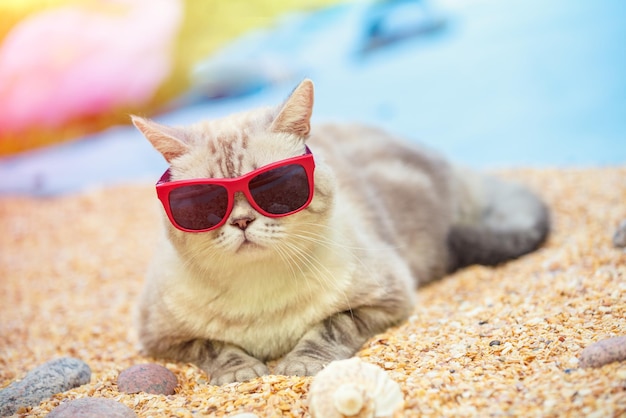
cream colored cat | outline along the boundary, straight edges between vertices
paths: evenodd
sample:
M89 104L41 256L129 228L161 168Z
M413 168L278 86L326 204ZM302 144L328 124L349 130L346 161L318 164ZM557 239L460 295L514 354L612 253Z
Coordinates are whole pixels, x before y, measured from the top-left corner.
M281 107L259 109L186 127L168 127L134 116L134 124L170 164L170 176L163 184L189 179L235 178L274 163L305 155L309 146L315 162L313 199L292 215L276 217L262 214L241 191L234 193L232 212L222 217L226 222L205 232L182 230L165 217L166 232L151 265L140 302L139 338L146 355L196 363L210 374L212 385L240 381L271 373L264 362L280 358L273 373L289 375L314 375L332 360L351 357L367 339L406 319L414 307L414 288L471 263L496 264L532 251L543 242L548 232L548 213L543 203L524 188L453 167L436 154L371 127L356 125L309 126L313 103L313 83L305 79ZM221 217L203 213L206 206L180 205L173 209L202 228ZM266 209L278 212L282 197L267 195ZM205 196L207 205L217 205L215 196ZM294 188L294 197L306 187ZM190 223L185 228L198 229Z

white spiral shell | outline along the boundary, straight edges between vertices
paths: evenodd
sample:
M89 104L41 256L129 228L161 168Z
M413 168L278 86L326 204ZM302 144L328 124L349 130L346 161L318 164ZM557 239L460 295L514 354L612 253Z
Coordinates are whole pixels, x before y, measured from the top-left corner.
M389 377L385 371L374 365L364 362L357 357L345 360L335 361L331 363L315 377L309 392L309 412L313 418L363 418L370 417L374 418L392 417L394 413L404 406L403 396L399 385Z

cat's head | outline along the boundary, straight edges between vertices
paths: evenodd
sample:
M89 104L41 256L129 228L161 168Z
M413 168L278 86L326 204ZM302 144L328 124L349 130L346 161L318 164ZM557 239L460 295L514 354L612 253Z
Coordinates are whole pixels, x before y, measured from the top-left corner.
M133 115L134 124L170 164L171 181L204 178L235 178L273 163L305 154L313 103L313 82L305 79L293 92L283 105L276 108L262 108L185 127L169 127ZM224 224L212 230L204 232L185 232L166 222L170 239L182 254L200 262L236 260L243 263L261 258L299 257L317 242L321 231L327 227L334 195L334 183L330 172L321 159L316 158L313 200L303 211L282 217L267 217L256 210L240 192L235 195L234 205Z

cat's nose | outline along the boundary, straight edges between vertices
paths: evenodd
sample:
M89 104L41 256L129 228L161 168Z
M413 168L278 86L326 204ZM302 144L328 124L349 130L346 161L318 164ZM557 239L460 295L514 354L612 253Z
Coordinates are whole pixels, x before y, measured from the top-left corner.
M255 220L255 218L251 216L242 216L244 217L239 217L234 219L231 221L231 225L239 228L242 230L246 230L249 225Z

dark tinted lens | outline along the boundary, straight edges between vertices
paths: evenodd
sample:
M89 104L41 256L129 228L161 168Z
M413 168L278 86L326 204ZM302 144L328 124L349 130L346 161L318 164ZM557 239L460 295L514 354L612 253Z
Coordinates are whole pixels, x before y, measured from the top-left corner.
M294 164L273 169L263 173L255 177L250 181L249 186L250 192L258 206L269 213L278 215L292 212L299 209L305 205L309 197L309 183L305 169L300 165Z
M218 224L225 217L228 206L228 192L224 187L217 185L194 185L182 186L172 190L169 195L169 202L172 215L177 224L187 229L196 230L208 229Z

